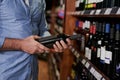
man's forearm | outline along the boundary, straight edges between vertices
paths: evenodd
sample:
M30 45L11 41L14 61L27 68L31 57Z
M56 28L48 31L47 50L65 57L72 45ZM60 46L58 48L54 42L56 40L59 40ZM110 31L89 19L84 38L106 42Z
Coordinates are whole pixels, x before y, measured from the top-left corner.
M21 50L21 41L23 40L19 39L6 38L4 42L2 48L1 46L0 50Z

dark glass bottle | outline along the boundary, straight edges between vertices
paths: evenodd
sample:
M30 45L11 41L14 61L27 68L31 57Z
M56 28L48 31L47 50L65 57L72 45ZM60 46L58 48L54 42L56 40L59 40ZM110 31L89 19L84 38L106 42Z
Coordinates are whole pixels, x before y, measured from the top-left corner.
M76 0L75 5L76 12L77 11L81 10L80 9L80 5L81 1L80 0Z
M103 6L103 0L96 0L98 1L96 5L96 9L101 9Z
M80 5L80 10L84 10L85 8L85 6L86 0L81 0L80 4L79 7Z
M46 46L47 47L51 48L52 46L53 48L53 44L57 41L64 40L64 42L68 43L66 42L66 38L68 38L72 40L77 39L79 38L80 40L81 36L80 34L70 36L63 34L59 34L54 36L49 36L41 38L36 40L37 41Z
M106 75L111 78L112 78L112 73L110 73L114 71L112 71L113 67L112 69L112 64L113 60L112 59L113 51L114 37L115 28L115 24L111 24L110 31L110 37L108 45L106 47L106 51L108 54L109 63L107 64L106 65Z
M93 31L93 27L91 23L90 27L89 34L88 33L89 37L86 44L85 49L85 57L89 59L90 61L91 59L91 49L92 41Z
M91 61L94 65L98 65L96 64L97 62L97 39L96 28L96 24L97 23L93 22L93 34L91 47L92 52L91 53Z
M110 2L112 2L113 1L109 0L103 0L103 8L111 8L111 4L114 4Z
M102 31L101 36L99 42L101 43L100 50L101 50L100 53L100 67L101 71L105 72L104 71L105 67L105 48L104 44L105 32L105 23L102 23L102 27L101 25L102 29Z
M109 75L110 71L110 65L111 53L110 54L107 50L107 46L109 45L109 41L110 37L109 39L110 35L110 24L108 22L105 27L105 36L104 40L105 54L105 67L104 71L106 75Z
M113 49L113 80L119 80L120 78L120 25L118 24L116 24L116 28L115 37L115 41Z
M100 70L100 61L101 49L101 44L102 40L101 42L102 29L102 23L98 23L98 30L97 43L97 65L96 65Z
M114 6L116 7L120 7L120 0L115 0L115 2Z

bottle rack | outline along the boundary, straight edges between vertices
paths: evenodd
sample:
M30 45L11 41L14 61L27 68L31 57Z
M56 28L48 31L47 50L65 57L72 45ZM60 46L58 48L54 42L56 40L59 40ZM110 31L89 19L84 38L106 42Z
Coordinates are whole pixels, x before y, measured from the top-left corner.
M65 0L65 16L64 23L65 21L64 26L64 32L65 34L69 34L70 35L74 33L75 26L77 18L78 19L82 19L87 20L89 18L94 20L94 19L99 21L100 18L100 21L104 21L104 18L107 22L107 20L114 23L117 21L118 22L120 18L120 7L105 8L99 9L84 10L80 11L75 11L75 1L77 0ZM63 58L61 69L61 80L67 80L69 77L72 64L73 60L73 56L71 54L72 51L72 54L76 55L77 54L76 58L77 57L79 57L81 62L91 73L97 80L111 80L107 77L109 76L104 75L102 71L101 71L90 61L86 58L85 57L83 54L84 50L83 52L74 51L75 47L74 49L71 49L71 51L65 51L65 55L64 53ZM81 32L77 32L85 36L86 33L88 33L88 31L83 30L77 30ZM67 69L62 69L65 67L67 67ZM76 43L75 46L77 45ZM96 74L98 75L95 75Z
M102 17L100 16L104 17L107 17L120 18L120 8L119 7L116 7L112 8L106 8L94 10L87 10L79 11L69 12L66 14L70 15L84 17Z
M80 53L82 52L80 52L76 49L73 47L70 49L73 54L76 58L76 59L80 59L79 60L83 65L83 67L84 65L86 69L98 80L108 80L110 79L106 76L96 67L85 57L84 56L84 55Z

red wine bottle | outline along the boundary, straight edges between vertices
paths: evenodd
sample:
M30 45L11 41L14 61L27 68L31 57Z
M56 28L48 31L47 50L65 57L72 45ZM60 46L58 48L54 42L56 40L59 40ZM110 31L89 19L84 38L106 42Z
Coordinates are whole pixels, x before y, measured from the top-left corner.
M97 41L96 28L96 23L94 21L93 26L93 34L91 47L92 52L91 53L91 62L96 65L97 61Z
M88 33L89 37L86 44L85 49L85 57L89 59L90 61L91 59L91 48L92 42L93 30L93 25L91 23L90 27L89 34Z

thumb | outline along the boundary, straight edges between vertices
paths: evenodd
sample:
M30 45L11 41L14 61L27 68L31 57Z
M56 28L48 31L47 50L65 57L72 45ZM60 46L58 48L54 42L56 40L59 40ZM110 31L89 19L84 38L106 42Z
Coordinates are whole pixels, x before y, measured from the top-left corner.
M33 35L34 40L35 39L39 39L40 37L41 36Z

